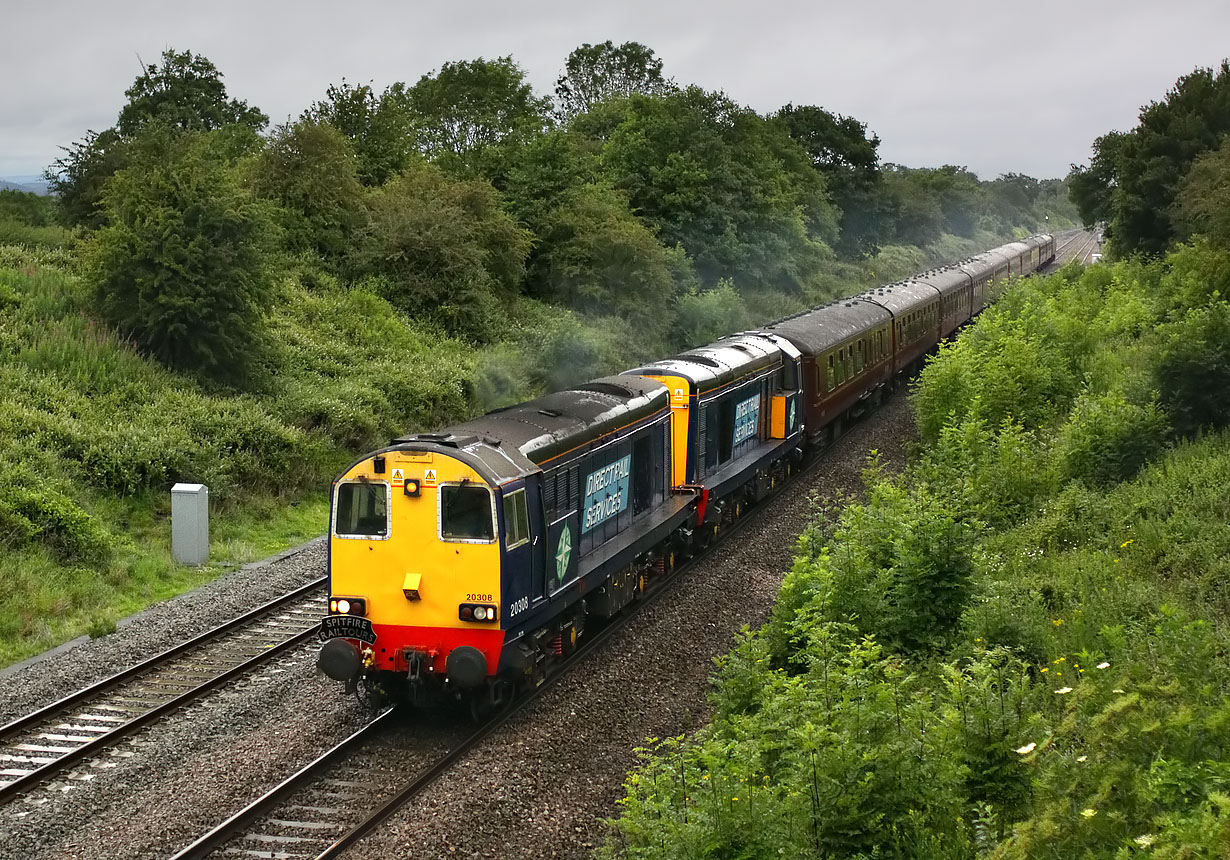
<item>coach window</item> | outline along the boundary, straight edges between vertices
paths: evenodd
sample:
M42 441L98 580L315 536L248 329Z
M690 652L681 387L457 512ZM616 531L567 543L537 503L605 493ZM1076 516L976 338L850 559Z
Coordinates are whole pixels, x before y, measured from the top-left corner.
M528 542L529 538L528 513L525 489L519 489L504 496L505 540L506 549L511 550Z
M827 357L826 387L828 391L832 391L835 387L835 377L834 356L830 353Z
M491 494L486 486L473 483L441 485L439 492L439 536L444 541L489 543L494 540L493 507Z
M390 530L389 515L390 486L385 482L344 482L337 487L334 530L338 537L361 539L387 539Z
M864 367L865 361L864 356L865 344L863 339L858 339L855 351L855 363L854 370L856 374L861 373Z

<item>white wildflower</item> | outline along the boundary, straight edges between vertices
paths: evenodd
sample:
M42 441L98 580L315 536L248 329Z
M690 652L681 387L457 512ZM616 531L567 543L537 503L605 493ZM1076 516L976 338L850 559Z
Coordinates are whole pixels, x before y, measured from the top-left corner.
M1055 694L1064 695L1072 691L1073 688L1066 686L1059 689L1053 691Z
M1105 669L1110 667L1110 663L1106 661L1101 662L1095 667L1100 670Z
M1036 742L1030 742L1030 743L1015 750L1018 754L1025 755L1033 751L1036 747Z

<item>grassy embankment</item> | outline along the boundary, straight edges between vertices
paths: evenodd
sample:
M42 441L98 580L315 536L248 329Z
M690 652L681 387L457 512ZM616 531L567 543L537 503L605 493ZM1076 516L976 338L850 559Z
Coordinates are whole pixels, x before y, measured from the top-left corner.
M1223 857L1230 842L1230 622L1229 433L1230 411L1223 399L1230 377L1230 259L1200 246L1183 249L1163 262L1075 269L1018 287L926 368L915 396L923 445L902 479L868 472L868 500L820 516L804 535L769 624L744 638L721 666L713 698L715 721L693 737L650 740L643 767L629 775L622 813L602 854L609 857L861 857L912 858Z

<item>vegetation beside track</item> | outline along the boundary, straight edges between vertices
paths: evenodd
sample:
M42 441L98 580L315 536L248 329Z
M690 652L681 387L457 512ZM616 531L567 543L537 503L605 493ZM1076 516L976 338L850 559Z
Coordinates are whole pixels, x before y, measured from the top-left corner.
M1230 475L1230 409L1219 396L1230 361L1230 279L1207 280L1221 254L1204 245L1180 250L1162 263L1065 268L1052 277L1020 283L926 367L914 397L924 445L901 479L888 478L870 465L866 501L821 514L804 535L769 624L745 636L721 667L713 699L715 721L694 737L650 741L642 768L631 774L606 857L732 856L945 858L1067 856L1127 857L1148 847L1159 856L1219 856L1229 837L1230 661L1222 645L1230 632L1226 482ZM1206 367L1188 365L1189 349L1198 346Z

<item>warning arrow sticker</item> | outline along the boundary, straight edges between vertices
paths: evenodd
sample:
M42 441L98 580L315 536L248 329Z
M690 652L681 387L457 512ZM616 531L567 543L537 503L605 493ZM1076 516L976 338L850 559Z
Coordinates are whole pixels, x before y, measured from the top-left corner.
M400 487L404 485L404 470L396 467L392 472L392 487Z

